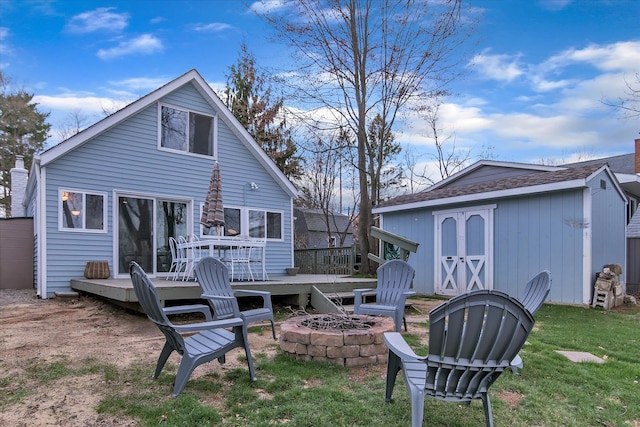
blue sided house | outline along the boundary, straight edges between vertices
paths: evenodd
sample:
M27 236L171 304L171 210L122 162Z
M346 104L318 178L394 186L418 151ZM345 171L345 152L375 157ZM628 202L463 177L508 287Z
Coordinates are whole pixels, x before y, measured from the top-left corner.
M266 240L266 268L268 274L284 274L285 268L293 266L293 199L297 194L296 189L228 110L200 74L194 69L179 77L36 157L26 185L25 214L34 218L35 237L34 268L37 292L43 299L70 290L70 279L82 277L88 261L107 261L113 278L127 278L129 262L135 259L153 278L166 276L171 264L168 237L197 235L202 239L207 238L200 219L214 164L218 162L221 174L226 236L239 234Z
M414 290L425 294L458 295L474 289L497 289L516 296L521 295L526 282L541 270L550 270L553 282L548 301L572 304L590 304L596 275L605 265L615 263L625 267L626 257L625 230L627 223L627 197L615 175L604 161L584 165L546 166L508 162L480 161L420 193L401 196L382 203L372 211L381 217L381 229L406 237L420 244L418 252L408 259L416 270Z

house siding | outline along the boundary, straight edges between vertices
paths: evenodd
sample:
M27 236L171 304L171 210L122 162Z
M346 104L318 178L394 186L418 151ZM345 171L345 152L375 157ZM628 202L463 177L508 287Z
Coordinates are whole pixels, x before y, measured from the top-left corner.
M200 205L206 194L214 162L213 158L177 153L158 149L158 103L154 103L84 144L68 152L47 165L46 196L46 225L47 231L46 248L47 294L69 290L69 278L82 277L86 261L108 260L112 273L116 271L114 267L114 191L141 195L160 196L171 199L178 198L192 201L191 218L194 232L199 232ZM221 114L218 119L218 158L222 175L224 204L251 207L283 212L283 241L268 241L266 257L268 274L280 274L292 264L291 245L291 198L231 130ZM58 231L58 192L60 187L107 193L107 233ZM216 113L190 82L166 96L160 102L182 107L212 115ZM256 182L260 188L256 191L250 190L250 181Z

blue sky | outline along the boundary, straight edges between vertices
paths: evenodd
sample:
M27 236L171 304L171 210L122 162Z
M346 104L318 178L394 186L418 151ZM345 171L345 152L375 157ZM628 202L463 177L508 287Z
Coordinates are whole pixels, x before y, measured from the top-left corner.
M492 147L491 156L497 160L523 162L564 161L625 154L633 151L633 139L640 137L639 120L621 119L621 112L601 104L602 97L615 98L625 95L625 79L632 82L640 69L640 0L479 0L470 2L473 14L482 17L468 46L469 62L465 63L466 75L451 86L453 95L445 99L440 111L440 124L444 135L451 135L460 151L470 149L475 156L487 147ZM59 0L3 0L0 4L0 69L18 85L34 93L42 111L51 111L52 143L59 139L56 128L63 126L72 112L79 111L92 123L103 117L102 111L121 107L195 67L214 88L223 85L229 66L237 61L240 44L244 41L256 57L258 67L275 67L287 60L286 50L272 43L266 35L269 30L246 6L286 8L286 2L274 0L264 4L227 0L137 0L133 1ZM428 153L432 150L423 122L408 119L396 138L417 153Z

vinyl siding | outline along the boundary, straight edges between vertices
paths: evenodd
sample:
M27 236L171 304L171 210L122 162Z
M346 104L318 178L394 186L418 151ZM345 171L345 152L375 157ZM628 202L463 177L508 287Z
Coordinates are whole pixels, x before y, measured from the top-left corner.
M109 260L111 270L114 274L114 234L113 201L114 191L182 199L193 201L191 212L194 233L199 231L200 206L206 194L214 162L213 158L167 151L158 149L158 104L155 103L47 165L46 200L46 217L47 290L49 295L60 290L69 290L69 279L83 275L86 260ZM218 153L223 185L224 205L244 206L283 212L283 242L267 241L267 269L269 274L283 274L285 268L291 266L291 199L220 117L218 123ZM107 233L58 231L58 191L60 187L107 193ZM212 115L214 111L192 84L187 84L163 98L161 102ZM250 181L256 182L260 188L253 192L249 186Z

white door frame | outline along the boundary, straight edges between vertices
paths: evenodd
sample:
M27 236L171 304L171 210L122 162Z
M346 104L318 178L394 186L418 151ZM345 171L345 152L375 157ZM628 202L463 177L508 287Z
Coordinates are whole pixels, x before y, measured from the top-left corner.
M474 289L493 289L493 211L497 205L486 205L468 208L437 211L432 212L435 218L434 223L434 293L453 296L465 293ZM472 254L467 254L468 242L466 234L466 226L468 219L479 215L484 220L483 235L483 241L479 242L481 249L480 253ZM451 248L456 253L443 255L442 223L448 218L452 218L455 222L455 248Z

